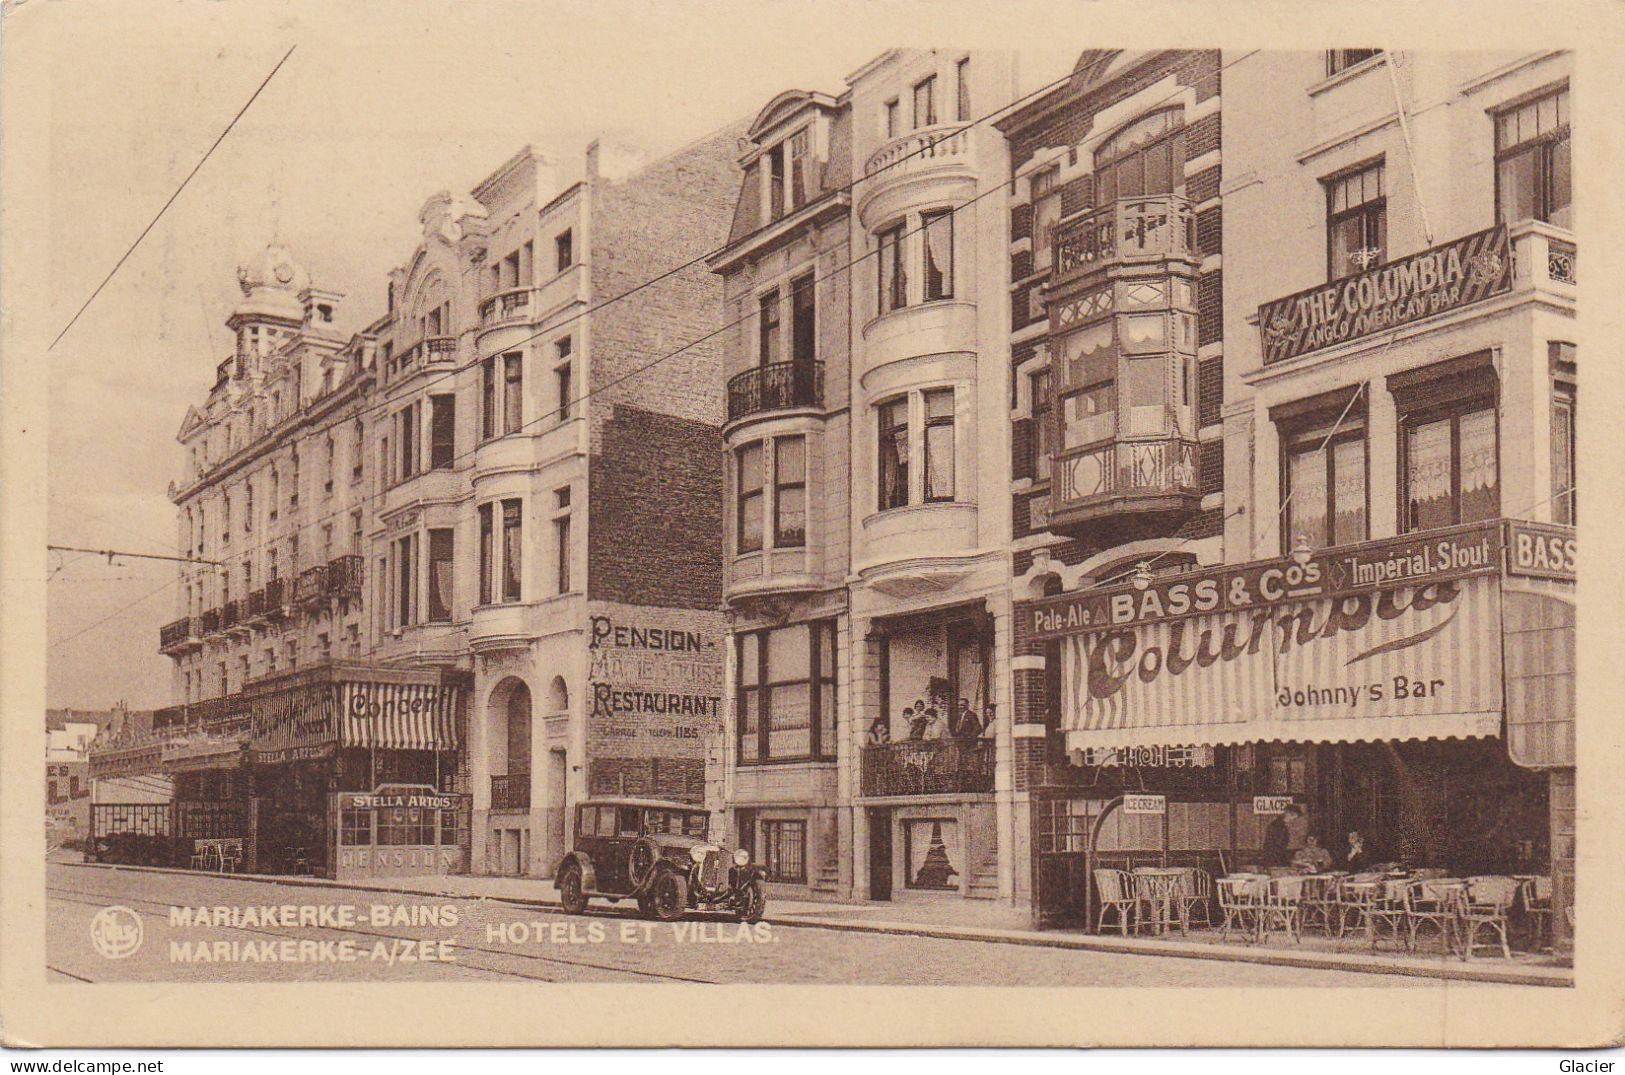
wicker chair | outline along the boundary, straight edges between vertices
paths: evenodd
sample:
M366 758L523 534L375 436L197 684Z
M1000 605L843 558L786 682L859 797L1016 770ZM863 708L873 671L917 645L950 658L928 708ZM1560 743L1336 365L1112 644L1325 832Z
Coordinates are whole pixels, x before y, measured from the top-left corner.
M1552 878L1543 876L1526 879L1522 886L1522 897L1524 909L1529 918L1531 935L1531 947L1537 951L1548 949L1553 945L1552 922Z
M1259 918L1259 934L1262 940L1278 928L1301 945L1302 899L1305 878L1301 876L1278 876L1270 879L1265 889L1263 906Z
M1221 939L1227 938L1232 927L1257 939L1264 902L1264 890L1267 884L1265 879L1250 875L1237 875L1217 879L1215 883L1220 909L1223 915L1221 926Z
M1100 910L1096 926L1097 932L1104 932L1107 913L1115 910L1118 916L1120 934L1127 936L1130 926L1130 919L1135 911L1137 902L1133 892L1131 877L1126 871L1106 868L1094 869L1094 880L1100 896Z
M1429 925L1436 929L1447 953L1454 952L1461 921L1461 900L1465 893L1463 884L1442 879L1415 879L1404 887L1403 896L1409 948L1415 950L1420 932Z
M1212 915L1213 879L1210 873L1200 868L1191 868L1181 877L1177 898L1182 930L1187 930L1199 914L1202 928L1213 929Z
M1482 930L1489 929L1493 936L1486 946L1493 946L1497 938L1504 958L1510 960L1512 956L1508 939L1508 916L1518 890L1518 883L1514 878L1497 876L1482 876L1468 879L1461 919L1464 933L1462 958L1469 961L1479 946L1478 937Z
M1335 924L1342 911L1337 897L1341 878L1334 875L1321 874L1308 876L1304 882L1300 907L1300 929L1306 931L1311 928L1319 928L1327 937L1334 934Z

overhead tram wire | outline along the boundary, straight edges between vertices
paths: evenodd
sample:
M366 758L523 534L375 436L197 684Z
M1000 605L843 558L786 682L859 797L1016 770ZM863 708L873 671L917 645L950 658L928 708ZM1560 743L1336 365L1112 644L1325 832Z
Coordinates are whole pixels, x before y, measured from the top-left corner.
M141 242L155 226L238 122L253 104L297 48L296 44L291 46L224 129L147 225L48 347L47 351L52 350L74 325L112 279Z
M511 432L523 432L603 392L645 372L759 316L753 312L727 323L607 383L593 388L571 399L568 404L542 414ZM282 540L338 519L359 508L382 498L390 490L386 489L370 493L302 524L278 538L266 540L242 550L239 555L244 556L261 551ZM576 314L558 324L536 332L512 345L516 347L556 331L563 326L697 264L727 247L720 247ZM1028 100L1070 81L1070 74L1025 95L1021 98L959 128L954 133L967 129L1018 107ZM829 280L876 256L879 251L869 251L815 278L813 283ZM1004 189L1007 179L955 207L946 210L950 215ZM382 401L345 418L346 422L388 409L390 402ZM461 369L444 373L420 386L418 391L425 391L456 376ZM1221 71L1248 59L1261 50L1253 49L1220 66ZM1146 105L1151 109L1172 100L1184 92L1182 88ZM858 183L880 174L884 167L857 179L837 190L850 190ZM473 449L454 455L452 464L465 460L478 451L477 445ZM924 224L902 232L902 237L923 232ZM885 167L892 167L914 155L910 153Z
M123 615L161 592L177 584L175 579L166 579L163 583L106 616L75 632L49 643L48 648L55 649L88 633Z

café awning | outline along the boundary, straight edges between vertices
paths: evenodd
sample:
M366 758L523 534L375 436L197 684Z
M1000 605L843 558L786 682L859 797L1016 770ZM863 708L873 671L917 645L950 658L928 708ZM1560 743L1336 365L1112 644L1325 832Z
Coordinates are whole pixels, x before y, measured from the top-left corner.
M457 750L462 742L460 714L465 693L461 676L435 668L407 668L350 662L333 662L305 671L256 682L249 689L252 718L252 751L257 764L273 764L327 757L340 747L413 750Z
M1494 576L1479 576L1196 616L1076 634L1062 639L1062 722L1068 750L1162 746L1214 746L1266 741L1321 743L1500 736L1503 709L1499 585Z

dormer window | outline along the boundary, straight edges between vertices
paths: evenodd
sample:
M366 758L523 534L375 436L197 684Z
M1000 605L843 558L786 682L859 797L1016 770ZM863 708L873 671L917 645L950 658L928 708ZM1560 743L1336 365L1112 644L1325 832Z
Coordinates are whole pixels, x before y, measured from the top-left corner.
M766 151L767 201L768 220L775 221L805 205L810 199L811 151L811 129L804 127Z

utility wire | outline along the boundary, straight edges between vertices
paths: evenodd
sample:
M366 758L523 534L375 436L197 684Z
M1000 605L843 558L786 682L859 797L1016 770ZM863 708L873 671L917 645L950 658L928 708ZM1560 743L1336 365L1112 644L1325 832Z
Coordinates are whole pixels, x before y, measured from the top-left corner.
M96 549L65 546L50 544L47 549L53 551L82 553L107 557L109 561L116 556L121 557L180 562L184 563L202 563L224 568L226 565L220 561L189 557L181 557L157 554L150 554L109 549Z
M297 45L293 45L284 55L225 128L152 219L48 347L48 351L53 349L73 326L166 212L266 87L292 54Z
M49 649L55 649L101 626L133 609L153 597L176 584L174 579L167 579L155 589L148 591L129 603L78 631L58 639L50 644Z

